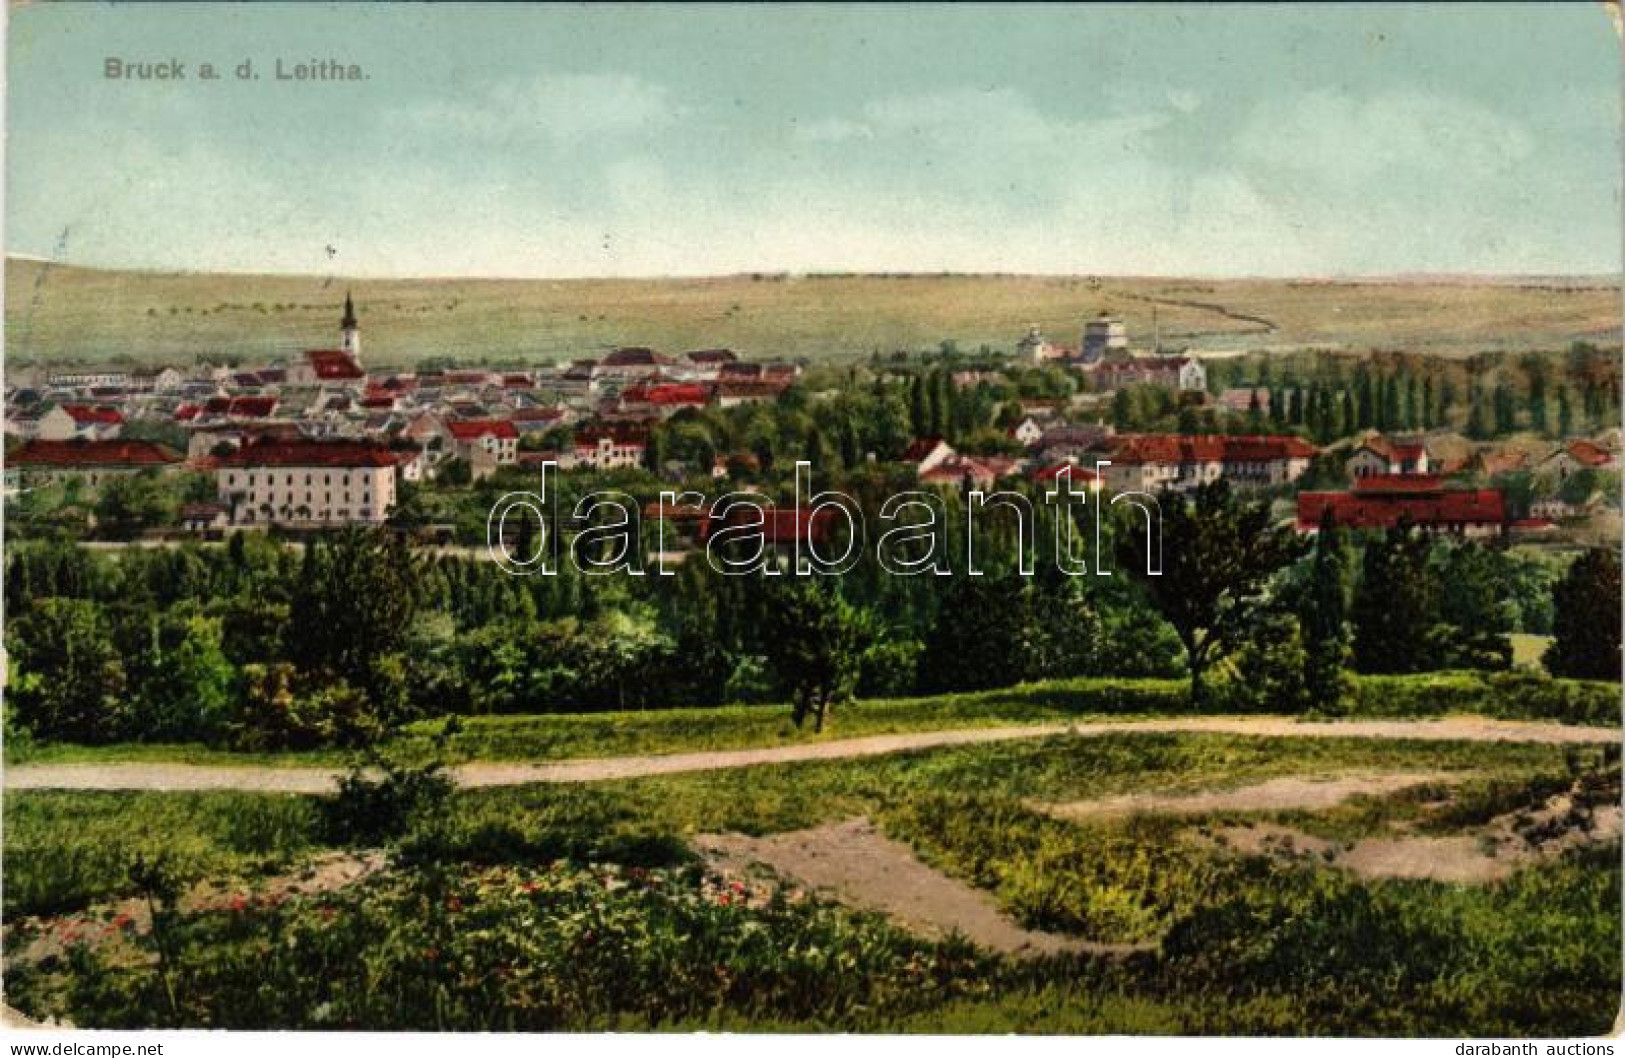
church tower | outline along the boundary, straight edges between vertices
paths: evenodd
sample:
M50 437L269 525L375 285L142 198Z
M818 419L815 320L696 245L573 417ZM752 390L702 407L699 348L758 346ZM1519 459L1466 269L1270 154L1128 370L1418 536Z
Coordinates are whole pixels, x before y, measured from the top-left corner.
M360 348L359 329L351 296L347 290L344 313L341 323L343 335L342 349L359 367L360 363Z

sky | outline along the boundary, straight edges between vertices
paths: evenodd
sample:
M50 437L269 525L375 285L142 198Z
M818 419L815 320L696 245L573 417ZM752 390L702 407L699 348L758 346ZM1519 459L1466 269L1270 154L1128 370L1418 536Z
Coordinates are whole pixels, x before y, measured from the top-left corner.
M1548 4L864 6L41 5L9 11L5 241L8 252L107 267L393 276L657 276L773 271L928 271L1219 276L1326 276L1437 272L1537 274L1618 273L1621 266L1621 41L1601 3ZM184 81L108 79L107 58L186 64ZM277 60L286 66L330 60L360 67L365 80L277 81ZM235 77L245 59L259 78ZM221 79L197 78L206 61Z

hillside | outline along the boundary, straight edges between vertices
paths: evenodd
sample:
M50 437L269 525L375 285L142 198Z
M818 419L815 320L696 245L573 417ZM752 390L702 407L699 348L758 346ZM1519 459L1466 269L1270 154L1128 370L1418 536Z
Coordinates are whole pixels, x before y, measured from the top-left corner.
M1033 322L1058 341L1075 342L1082 317L1104 309L1123 315L1136 344L1150 342L1154 308L1164 342L1215 349L1380 348L1459 355L1482 350L1559 349L1576 339L1617 343L1621 325L1619 286L1606 280L1424 278L1375 281L1217 280L1011 276L737 276L697 279L607 280L347 280L339 278L131 272L88 269L12 258L6 276L7 353L13 362L129 361L189 363L199 356L233 355L254 361L333 341L344 290L354 290L369 364L406 364L431 356L536 362L594 355L617 345L647 345L666 350L726 346L754 357L848 358L882 350L930 348L949 338L964 348L1010 348Z

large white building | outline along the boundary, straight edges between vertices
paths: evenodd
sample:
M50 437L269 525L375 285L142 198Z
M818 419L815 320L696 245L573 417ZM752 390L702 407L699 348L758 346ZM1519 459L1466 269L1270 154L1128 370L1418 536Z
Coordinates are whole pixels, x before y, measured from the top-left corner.
M233 525L263 525L328 526L350 524L382 524L397 501L397 469L404 455L376 445L354 442L268 441L248 445L216 461L217 494Z

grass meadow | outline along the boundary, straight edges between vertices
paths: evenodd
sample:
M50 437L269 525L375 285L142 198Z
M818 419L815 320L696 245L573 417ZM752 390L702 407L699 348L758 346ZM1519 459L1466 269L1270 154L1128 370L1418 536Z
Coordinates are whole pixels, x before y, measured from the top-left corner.
M595 356L620 345L649 345L669 352L729 346L752 358L850 359L881 351L932 349L949 339L964 349L1011 349L1033 323L1057 340L1075 343L1084 317L1106 309L1121 316L1137 342L1149 344L1155 318L1164 342L1221 350L1284 349L1395 349L1451 355L1487 351L1565 348L1577 338L1612 344L1621 328L1618 285L1606 280L1316 281L933 275L736 276L689 279L566 280L374 279L104 271L13 259L7 271L7 355L16 362L192 363L202 349L258 361L332 343L345 290L354 290L370 365L409 365L427 357L453 356L466 361L544 362Z

